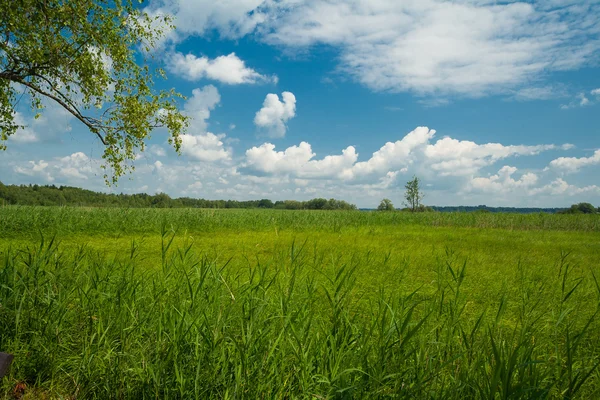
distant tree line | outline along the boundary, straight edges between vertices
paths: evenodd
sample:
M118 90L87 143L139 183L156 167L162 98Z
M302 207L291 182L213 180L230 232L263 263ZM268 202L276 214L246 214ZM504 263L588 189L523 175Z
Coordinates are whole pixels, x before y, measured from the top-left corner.
M431 208L436 211L445 212L481 212L504 213L538 213L542 212L546 213L569 214L591 214L600 212L600 208L597 209L592 205L588 203L579 203L582 204L588 204L580 210L579 205L574 205L567 209L563 208L547 208L525 207L489 207L485 205L471 206L432 206ZM595 212L591 212L591 210L595 210Z
M113 194L101 193L74 187L49 185L5 185L0 182L0 205L62 206L107 207L121 207L144 208L148 207L163 208L259 208L292 209L331 210L355 210L356 206L341 200L318 198L306 201L287 200L274 202L268 199L243 201L229 200L213 200L199 199L187 197L173 198L163 192L153 195L143 193L137 194Z

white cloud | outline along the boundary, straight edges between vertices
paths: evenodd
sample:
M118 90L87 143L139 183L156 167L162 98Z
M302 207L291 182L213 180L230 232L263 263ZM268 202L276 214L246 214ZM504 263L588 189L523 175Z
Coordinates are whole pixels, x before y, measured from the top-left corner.
M203 187L203 185L199 180L188 185L186 189L186 192L196 194L198 194Z
M26 166L15 166L14 171L19 174L30 176L40 176L44 178L48 182L53 182L54 178L47 170L49 163L43 160L37 161L28 161Z
M192 54L185 55L179 52L176 52L171 54L167 62L167 68L173 73L191 81L197 81L206 78L218 81L227 84L251 84L261 82L274 81L275 78L262 75L251 68L246 67L245 62L238 57L234 53L224 56L219 56L212 60L207 57L197 57Z
M595 89L590 92L592 95L596 96L600 96L600 88L596 89Z
M216 135L210 132L207 132L201 135L182 135L182 153L196 160L212 162L224 160L229 160L231 157L231 150L224 148L224 144L221 139L226 135L222 134Z
M428 204L439 205L459 204L470 205L481 204L519 206L564 206L576 201L587 201L600 204L600 188L591 182L577 187L562 179L548 180L544 173L522 172L511 166L504 166L491 175L486 174L487 167L478 168L472 175L445 176L431 169L432 160L425 155L425 149L436 144L430 130L421 127L418 134L409 135L401 144L390 143L401 161L397 163L384 162L390 169L374 166L373 171L367 176L357 175L350 179L348 174L359 162L354 146L350 146L338 154L318 157L307 142L278 151L271 143L249 149L242 164L217 163L184 157L147 161L143 159L136 161L135 181L122 180L117 190L128 192L164 192L174 197L183 196L244 200L260 198L304 200L319 197L344 199L363 207L376 207L381 198L390 198L397 205L401 204L404 183L415 173L422 179ZM78 186L95 190L106 191L99 166L101 160L93 159L82 153L74 153L64 157L24 162L8 154L1 154L0 173L3 183L51 183ZM445 152L437 147L436 157L446 157ZM472 156L472 149L456 157Z
M289 92L282 92L282 102L276 94L268 94L265 99L262 107L256 114L254 120L255 125L262 128L266 128L271 137L284 137L287 129L286 123L295 116L296 108L296 99L293 93Z
M579 97L579 101L580 99L579 105L583 107L584 106L590 105L590 100L584 95L586 94L580 94Z
M600 47L597 41L586 40L590 34L597 34L598 28L590 15L597 15L597 4L581 4L577 7L547 8L541 4L511 3L500 4L486 1L459 1L453 2L426 0L412 2L351 0L298 2L288 6L287 12L273 22L274 27L266 35L267 41L290 46L309 46L318 42L341 47L343 68L367 86L376 90L413 91L420 93L448 92L474 96L494 92L502 92L508 88L530 83L547 71L571 69L596 59L595 52Z
M356 163L346 175L347 178L352 178L356 176L362 176L375 173L384 174L392 170L397 170L407 166L413 162L411 156L416 149L425 146L434 135L437 132L426 127L418 127L396 142L388 142L377 151L373 153L371 158L367 161Z
M200 89L194 89L190 98L186 102L183 109L184 113L191 118L190 125L187 133L181 136L182 143L181 150L182 154L199 161L206 161L210 162L231 160L231 149L224 146L223 140L226 136L223 134L215 134L207 131L207 120L210 116L210 112L220 103L220 96L217 89L213 85L208 85Z
M340 70L352 76L369 88L388 91L410 91L422 94L449 93L470 96L478 96L494 93L510 94L519 89L538 87L547 72L572 70L597 62L600 42L596 39L600 29L597 23L600 7L596 0L527 2L500 2L485 0L462 0L454 1L432 0L312 0L308 1L288 0L160 0L152 3L150 11L174 14L179 36L208 35L216 29L223 38L238 38L252 33L258 40L284 47L285 51L304 50L319 44L331 45L340 51ZM537 96L549 95L538 91ZM525 97L536 95L530 91Z
M43 182L50 183L58 181L63 183L78 182L86 180L95 175L99 175L99 163L95 160L91 159L82 152L78 152L64 157L57 157L49 161L42 160L38 161L29 161L24 165L15 165L12 170L18 174L40 178Z
M38 135L30 125L22 113L18 112L13 112L13 121L15 125L19 126L15 133L9 137L9 140L19 143L33 143L39 141L40 139Z
M441 176L466 176L476 174L481 168L492 165L498 161L512 156L529 156L538 154L544 151L569 148L571 145L558 146L554 145L536 145L532 146L518 145L504 145L497 143L478 144L474 142L459 140L448 137L442 138L431 144L436 132L426 127L418 127L400 140L386 143L382 148L375 152L369 160L356 163L347 174L347 178L377 174L381 175L389 171L401 170L415 164L413 171L428 174L435 174ZM415 167L421 170L414 171Z
M588 106L593 104L585 94L586 93L580 93L576 96L576 100L570 102L570 103L561 105L560 108L564 110L570 109L578 107L583 107Z
M600 187L596 185L591 185L583 187L578 187L574 185L569 184L561 178L558 178L550 183L541 187L532 189L528 193L532 196L542 195L540 194L549 195L572 196L584 194L600 194Z
M162 146L153 144L155 145L153 145L150 146L149 151L156 156L160 157L164 157L167 155L166 151Z
M591 157L584 157L580 158L572 157L560 157L550 162L549 168L551 168L563 171L567 173L572 173L576 172L582 168L587 166L600 164L600 150L596 150Z
M393 175L395 179L398 174L414 173L436 179L447 177L471 177L476 175L485 167L491 166L501 160L518 156L533 156L545 151L570 149L573 145L503 145L499 143L478 144L474 142L459 140L447 137L431 142L437 132L426 127L419 127L395 142L388 142L378 150L366 161L358 161L358 155L354 146L349 146L339 155L327 156L320 160L316 160L310 144L302 141L298 146L292 146L282 151L275 151L275 145L268 143L246 150L246 166L259 173L273 175L288 175L298 178L332 178L356 184L364 184ZM502 181L506 184L511 183L501 175L491 181ZM531 182L533 175L526 175L525 182Z
M259 147L254 147L246 151L247 166L252 169L259 172L277 175L289 174L299 178L310 178L341 177L345 170L349 168L356 162L358 155L352 145L343 150L341 155L333 155L327 156L320 160L313 159L316 155L312 150L311 145L306 142L302 142L297 146L292 146L283 151L275 151L275 145L267 142Z
M522 145L504 145L497 143L478 144L471 141L462 141L446 137L439 140L434 144L428 144L425 150L425 155L430 164L431 169L443 176L447 176L452 175L457 176L471 175L475 173L483 167L491 165L502 159L515 156L533 156L545 151L570 148L571 145L567 145L557 146L552 144L548 145L534 145L530 146Z
M512 177L517 171L517 168L509 166L504 166L499 170L497 174L489 177L476 177L471 180L470 185L470 190L492 193L506 194L515 190L520 190L534 186L538 181L538 176L533 173L527 173L522 175L520 179L516 180Z
M223 0L219 1L209 0L158 0L152 2L152 5L143 10L151 14L160 13L173 15L175 19L174 23L177 27L177 31L181 36L202 35L208 30L217 29L223 37L232 38L239 38L253 31L257 25L266 21L268 15L260 10L267 1L263 0Z
M42 101L44 108L37 119L32 116L28 117L23 113L17 111L13 113L14 123L22 127L17 130L14 135L9 136L9 140L18 143L51 142L59 140L62 135L71 131L72 129L70 124L73 119L73 115L56 103L44 97Z
M197 88L192 91L192 96L188 98L184 105L183 112L192 119L189 126L191 132L204 132L207 128L207 124L206 120L210 117L210 112L220 103L221 99L220 95L216 87L212 85L208 85L201 88Z

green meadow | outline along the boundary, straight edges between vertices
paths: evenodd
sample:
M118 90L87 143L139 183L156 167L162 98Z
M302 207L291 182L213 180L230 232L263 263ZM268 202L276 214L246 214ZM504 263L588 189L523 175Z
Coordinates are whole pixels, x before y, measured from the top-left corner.
M417 399L600 399L600 216L591 215L321 211L81 208L0 207L0 350L16 355L9 373L0 383L1 398L46 399L297 399L406 398Z

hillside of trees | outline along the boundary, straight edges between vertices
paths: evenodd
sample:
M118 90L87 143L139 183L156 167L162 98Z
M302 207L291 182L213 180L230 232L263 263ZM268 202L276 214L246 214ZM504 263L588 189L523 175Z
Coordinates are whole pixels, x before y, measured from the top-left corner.
M356 206L341 200L318 198L306 201L287 200L274 202L268 199L244 201L228 200L215 200L197 199L188 197L172 198L166 194L162 193L151 195L143 193L137 194L113 194L101 193L74 187L49 185L5 185L0 182L0 205L62 206L105 207L129 207L144 208L148 207L165 208L264 208L287 209L338 210L355 210Z

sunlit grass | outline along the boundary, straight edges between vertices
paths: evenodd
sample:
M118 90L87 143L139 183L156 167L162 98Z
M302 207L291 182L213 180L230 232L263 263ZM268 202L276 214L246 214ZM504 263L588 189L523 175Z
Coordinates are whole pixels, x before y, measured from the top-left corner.
M600 303L600 238L597 219L566 216L465 215L258 211L57 209L51 208L0 208L0 349L16 355L10 374L1 384L7 398L17 383L26 383L29 398L381 398L597 398L599 393L600 326L597 314Z

